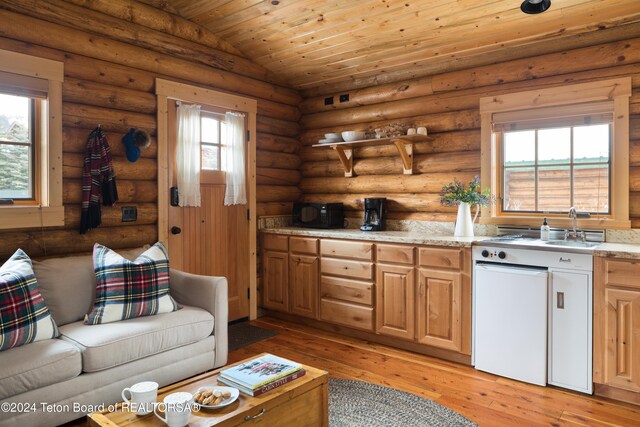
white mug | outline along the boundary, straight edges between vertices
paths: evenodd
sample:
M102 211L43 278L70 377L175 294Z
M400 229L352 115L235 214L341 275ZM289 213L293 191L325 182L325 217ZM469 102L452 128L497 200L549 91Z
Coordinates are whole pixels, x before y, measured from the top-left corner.
M426 136L427 134L427 128L425 127L418 127L417 130L417 134L424 135Z
M157 398L158 383L150 381L133 384L131 387L123 388L122 395L123 399L137 415L145 415L151 413ZM131 396L130 401L124 394L128 391Z
M416 133L416 129L414 128L409 128L407 131L407 135L415 135Z
M190 423L189 421L192 409L192 403L193 395L186 392L177 392L166 396L163 400L163 403L156 406L154 410L155 415L170 427L183 427ZM160 408L164 410L165 418L159 415L158 410Z

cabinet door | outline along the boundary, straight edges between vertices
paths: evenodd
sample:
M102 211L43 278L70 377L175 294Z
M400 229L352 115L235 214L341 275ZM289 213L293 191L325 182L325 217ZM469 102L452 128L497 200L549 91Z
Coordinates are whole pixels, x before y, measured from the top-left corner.
M441 271L419 268L418 293L417 325L418 342L449 350L461 351L462 337L462 326L461 322L462 310L462 289L462 273L451 271Z
M610 288L605 288L605 303L606 310L604 324L605 322L605 355L604 380L606 384L634 391L640 392L640 290L630 290Z
M377 298L376 311L376 328L378 333L401 338L414 339L414 326L415 322L414 315L415 300L414 296L415 282L414 268L407 266L397 266L381 264L377 264L376 294Z
M288 305L288 278L289 274L288 261L289 255L285 252L267 251L264 253L263 266L263 303L266 308L282 311L287 311Z
M318 279L319 273L319 266L318 257L314 256L291 255L290 260L290 276L289 287L290 291L289 298L289 312L306 317L316 318L317 312Z

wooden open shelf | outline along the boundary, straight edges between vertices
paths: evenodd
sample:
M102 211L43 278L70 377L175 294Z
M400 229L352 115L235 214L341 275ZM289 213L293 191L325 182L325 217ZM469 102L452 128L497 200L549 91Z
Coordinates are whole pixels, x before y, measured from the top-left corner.
M433 141L433 138L425 135L415 134L417 135L406 135L395 137L344 142L314 144L311 147L320 148L328 147L336 151L339 159L343 166L345 173L345 177L353 177L353 149L359 147L387 145L395 145L402 160L403 164L403 174L413 174L413 143Z

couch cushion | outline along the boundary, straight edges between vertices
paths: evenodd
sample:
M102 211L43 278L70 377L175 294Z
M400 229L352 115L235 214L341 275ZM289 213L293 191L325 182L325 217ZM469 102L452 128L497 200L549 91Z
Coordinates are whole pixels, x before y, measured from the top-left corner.
M96 291L96 297L93 309L85 318L85 323L92 325L114 322L122 320L171 312L179 309L178 304L174 301L169 292L169 263L167 251L159 241L133 261L128 260L105 246L95 243L93 256L97 284Z
M48 259L41 261L33 261L33 268L44 298L56 323L60 326L81 320L92 308L96 290L96 280L92 255L82 255ZM120 252L124 257L130 260L134 259L149 247L143 247Z
M32 266L31 260L23 250L19 249L0 268L0 352L9 349L38 341L54 338L58 336L58 328L51 316L50 312L40 291Z
M197 342L207 337L212 333L214 324L213 316L206 311L195 307L184 306L182 310L151 316L141 317L117 322L95 325L86 325L82 322L77 322L60 327L61 338L77 345L82 351L83 372L94 372L120 365L174 348Z
M11 349L0 353L0 400L15 395L64 381L78 376L81 372L81 357L80 350L70 343L57 339L50 339L29 344L24 346Z

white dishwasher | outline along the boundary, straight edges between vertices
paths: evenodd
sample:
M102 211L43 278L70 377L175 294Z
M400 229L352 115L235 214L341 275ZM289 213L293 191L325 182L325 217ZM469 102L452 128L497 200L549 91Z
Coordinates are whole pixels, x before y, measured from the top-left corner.
M489 241L473 248L474 271L473 284L473 339L472 360L477 369L518 380L540 385L550 384L592 394L592 272L593 258L590 254L562 252L556 250L526 249L515 244L496 245Z

